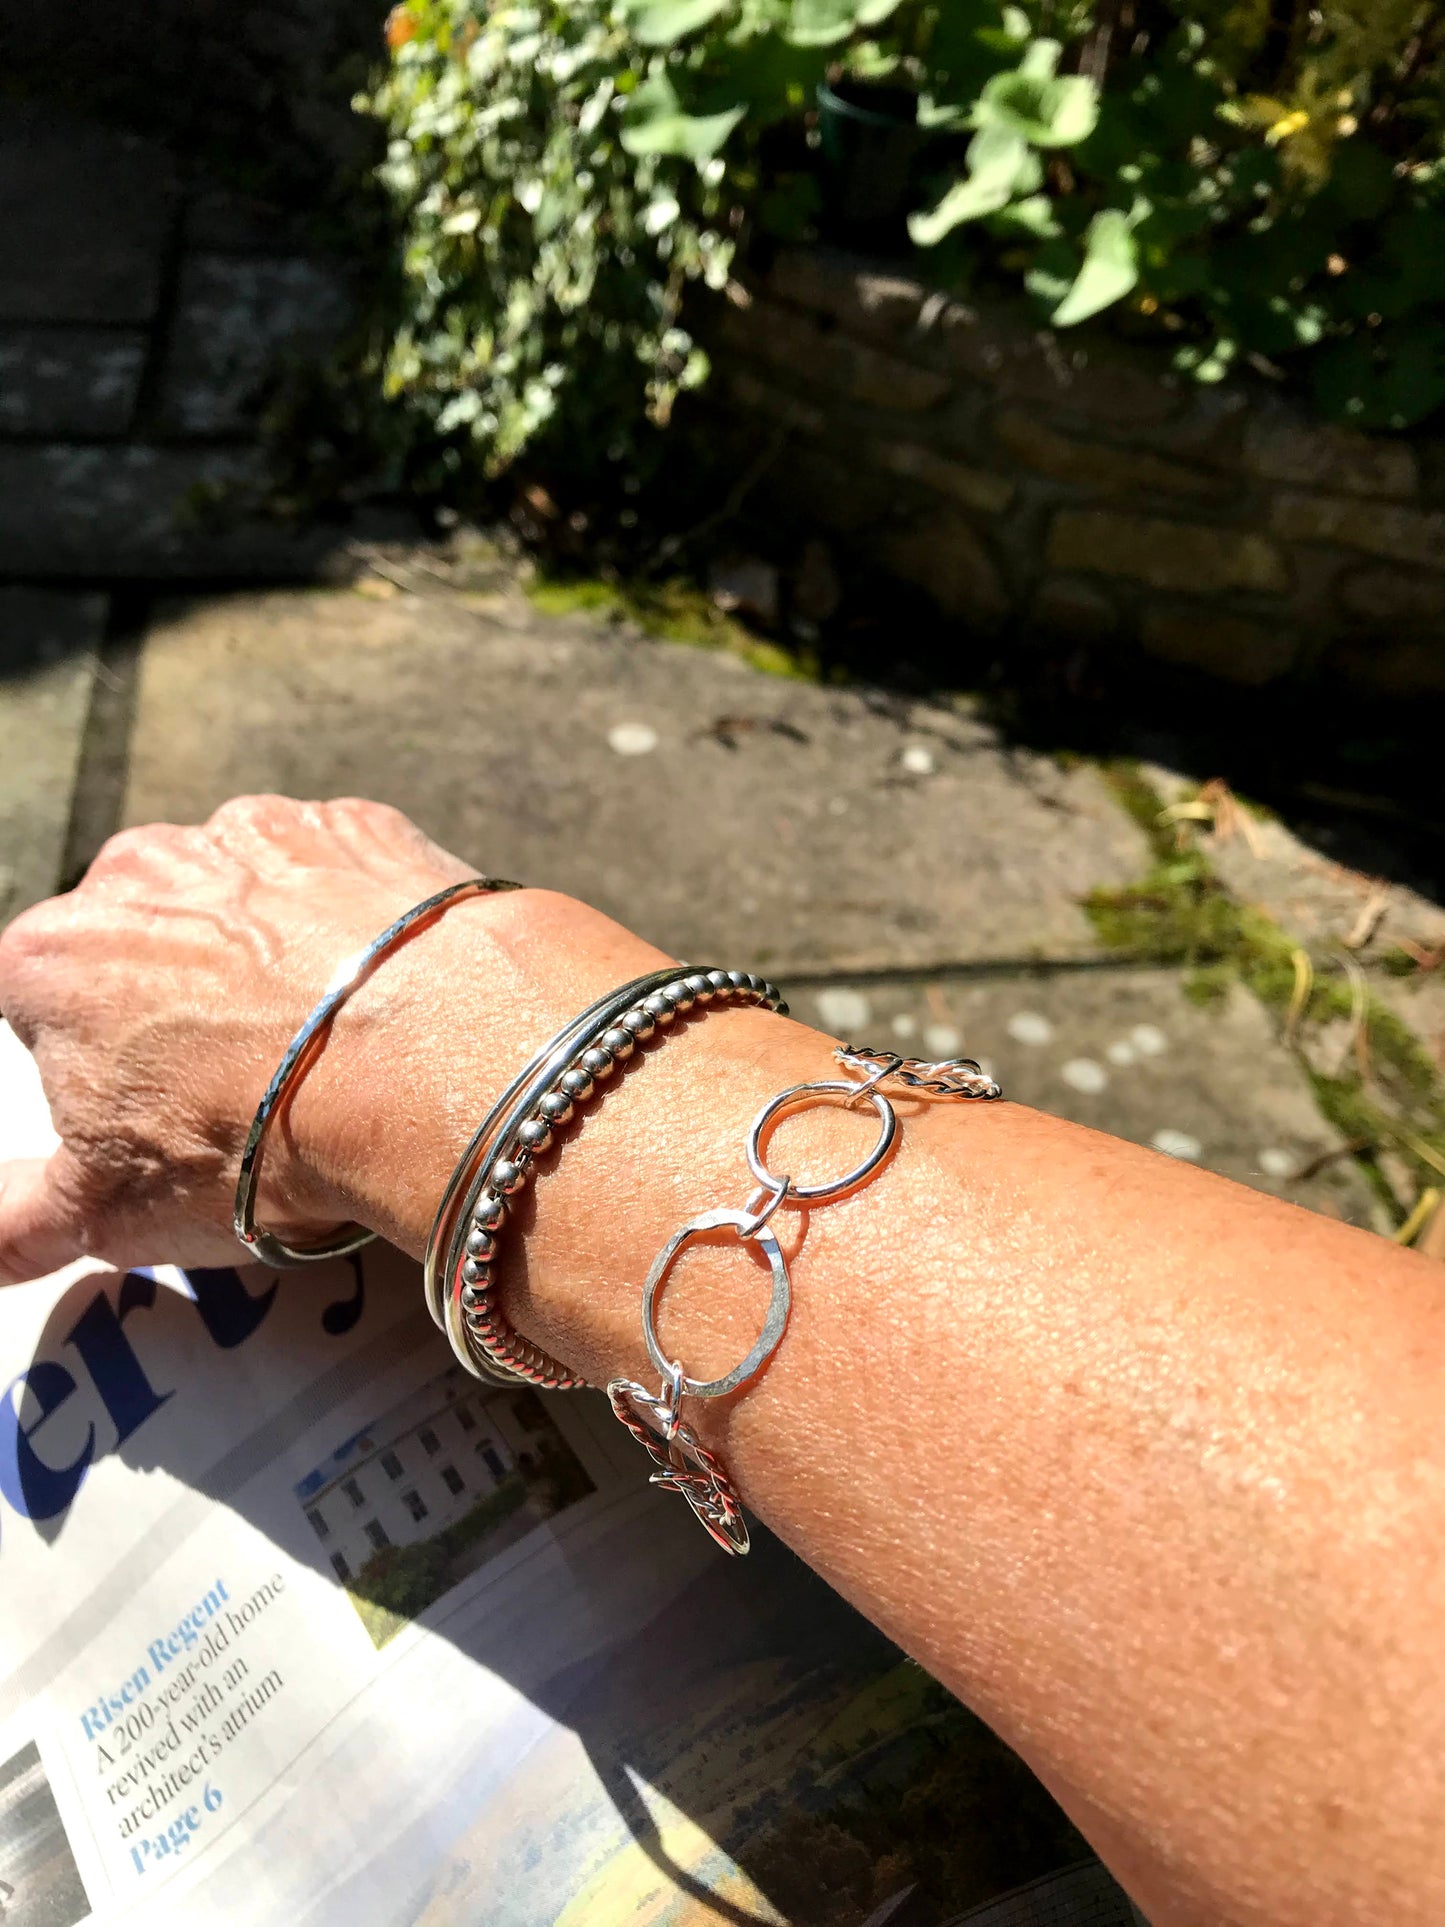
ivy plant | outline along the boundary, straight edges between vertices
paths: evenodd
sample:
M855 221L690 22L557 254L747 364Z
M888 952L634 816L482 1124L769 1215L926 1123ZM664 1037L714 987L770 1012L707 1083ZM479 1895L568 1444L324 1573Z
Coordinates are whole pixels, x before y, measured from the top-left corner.
M694 324L697 299L727 290L739 245L756 228L805 237L819 212L819 180L807 132L824 79L884 80L911 88L932 154L909 230L924 267L946 285L964 274L1018 283L1052 325L1067 329L1109 312L1171 341L1180 367L1208 382L1242 361L1308 384L1328 413L1372 427L1406 427L1445 405L1445 21L1430 0L685 0L403 0L388 20L389 66L358 105L388 130L382 181L401 220L402 301L379 358L384 391L454 464L474 450L494 473L541 439L581 468L636 457L647 434L709 370Z

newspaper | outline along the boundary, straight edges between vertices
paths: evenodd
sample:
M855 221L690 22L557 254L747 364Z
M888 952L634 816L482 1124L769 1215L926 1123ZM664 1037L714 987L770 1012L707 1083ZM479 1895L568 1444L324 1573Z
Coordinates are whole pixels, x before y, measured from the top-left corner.
M1007 1887L1079 1859L1082 1843L1020 1765L977 1721L765 1533L749 1560L728 1560L677 1501L648 1487L646 1461L597 1396L485 1387L457 1368L423 1308L415 1266L377 1246L352 1259L282 1276L252 1269L114 1271L90 1261L0 1295L6 1390L0 1412L0 1922L60 1927L82 1922L249 1926L717 1927L718 1922L937 1927ZM30 1059L0 1031L0 1155L34 1154L53 1139Z

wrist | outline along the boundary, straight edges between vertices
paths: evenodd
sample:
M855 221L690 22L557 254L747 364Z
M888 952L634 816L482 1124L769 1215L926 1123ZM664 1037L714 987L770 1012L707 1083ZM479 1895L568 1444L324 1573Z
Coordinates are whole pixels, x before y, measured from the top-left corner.
M278 1223L301 1215L317 1237L322 1226L355 1219L414 1256L420 1256L444 1185L480 1118L533 1051L601 990L666 961L658 952L600 914L556 893L528 890L461 902L397 948L339 1012L323 1050L298 1089L290 1116L277 1120L270 1208Z
M715 1006L653 1038L559 1138L512 1211L495 1276L506 1316L520 1332L596 1385L617 1374L655 1380L641 1337L641 1285L660 1248L680 1229L704 1211L743 1207L757 1190L744 1149L750 1123L781 1088L831 1075L830 1041L781 1016L755 1008ZM769 1293L768 1271L756 1249L724 1236L692 1248L673 1273L660 1304L658 1331L664 1350L683 1359L689 1375L707 1378L729 1371L749 1349L763 1320ZM786 1119L767 1154L772 1169L799 1175L850 1168L877 1130L871 1117L817 1112ZM791 1208L770 1221L790 1258L801 1243L805 1220Z

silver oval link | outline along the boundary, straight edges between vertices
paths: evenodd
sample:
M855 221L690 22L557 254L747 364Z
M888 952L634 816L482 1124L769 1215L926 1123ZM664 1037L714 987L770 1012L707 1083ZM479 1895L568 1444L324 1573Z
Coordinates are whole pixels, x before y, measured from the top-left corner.
M897 1121L893 1107L881 1092L849 1081L819 1081L789 1088L770 1101L754 1120L748 1135L746 1153L750 1170L760 1185L773 1189L778 1179L763 1160L761 1141L763 1131L774 1117L784 1110L806 1109L842 1096L845 1108L861 1095L871 1104L880 1121L880 1135L870 1154L841 1178L810 1185L788 1184L788 1195L799 1202L818 1202L853 1188L867 1178L889 1154L896 1135Z
M702 1381L681 1375L679 1397L717 1398L732 1393L755 1376L776 1349L786 1330L791 1301L791 1284L784 1256L775 1236L764 1227L747 1234L749 1214L725 1208L700 1215L676 1232L662 1249L648 1273L643 1292L643 1330L650 1360L665 1382L679 1383L672 1375L682 1369L662 1351L656 1330L656 1303L673 1264L688 1244L709 1231L726 1228L736 1231L740 1240L755 1244L768 1259L773 1288L761 1334L742 1361L729 1372L715 1379Z

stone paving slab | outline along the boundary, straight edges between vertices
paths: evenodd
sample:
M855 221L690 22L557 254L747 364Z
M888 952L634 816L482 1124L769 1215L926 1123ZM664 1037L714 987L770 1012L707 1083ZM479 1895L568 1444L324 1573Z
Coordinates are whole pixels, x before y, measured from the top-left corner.
M1276 922L1306 945L1338 946L1368 931L1361 954L1379 956L1404 940L1429 948L1445 944L1445 908L1413 888L1355 869L1332 856L1323 836L1313 845L1277 818L1250 815L1247 827L1225 838L1209 836L1206 846L1211 867L1238 899L1261 906ZM1171 803L1196 793L1200 784L1159 766L1145 769L1161 796Z
M1308 1090L1256 1000L1237 986L1222 1005L1203 1009L1187 1001L1172 971L1109 967L1044 971L984 980L956 975L867 982L842 979L790 991L793 1013L842 1038L930 1058L966 1054L979 1058L1013 1099L1191 1161L1260 1190L1363 1226L1387 1229L1370 1188L1348 1157L1329 1158L1342 1142L1320 1116Z
M1251 824L1255 848L1240 835L1211 847L1211 863L1224 882L1242 900L1258 903L1286 928L1308 943L1341 944L1366 927L1372 932L1364 947L1367 953L1382 954L1405 940L1429 948L1445 943L1445 909L1409 887L1362 873L1332 858L1326 850L1312 847L1277 819Z
M0 328L0 434L65 438L72 435L107 437L123 435L132 424L146 355L147 338L142 331L65 326Z
M1226 837L1205 835L1204 847L1210 866L1239 900L1259 907L1310 953L1316 967L1346 969L1349 956L1364 966L1372 991L1410 1027L1439 1067L1445 1071L1445 907L1419 890L1339 861L1329 850L1327 829L1314 844L1280 820L1250 815L1246 827ZM1160 795L1171 803L1196 794L1199 784L1157 765L1145 770ZM1401 950L1418 957L1422 966L1411 976L1381 967L1384 959L1398 959ZM1321 1062L1332 1065L1339 1054L1327 1040Z
M258 458L248 450L159 448L145 445L14 445L0 446L0 576L119 580L269 575L273 579L311 577L323 566L336 538L324 528L295 532L280 524L242 515L225 505L226 492L255 486L261 474Z
M269 789L304 797L362 793L393 802L477 866L584 895L681 956L735 958L776 971L1093 957L1099 948L1078 901L1095 884L1124 884L1145 867L1142 840L1089 768L1070 769L1005 745L974 708L890 702L874 691L827 689L761 674L729 655L646 641L589 619L544 620L517 591L417 597L372 578L389 600L347 591L266 594L172 606L149 631L141 664L126 820L199 820L231 793Z
M173 164L161 149L140 139L71 117L52 105L0 100L0 321L143 323L153 318L159 302L164 251L174 216L176 189Z
M106 611L105 597L12 588L0 590L0 831L0 922L55 891L59 880Z

